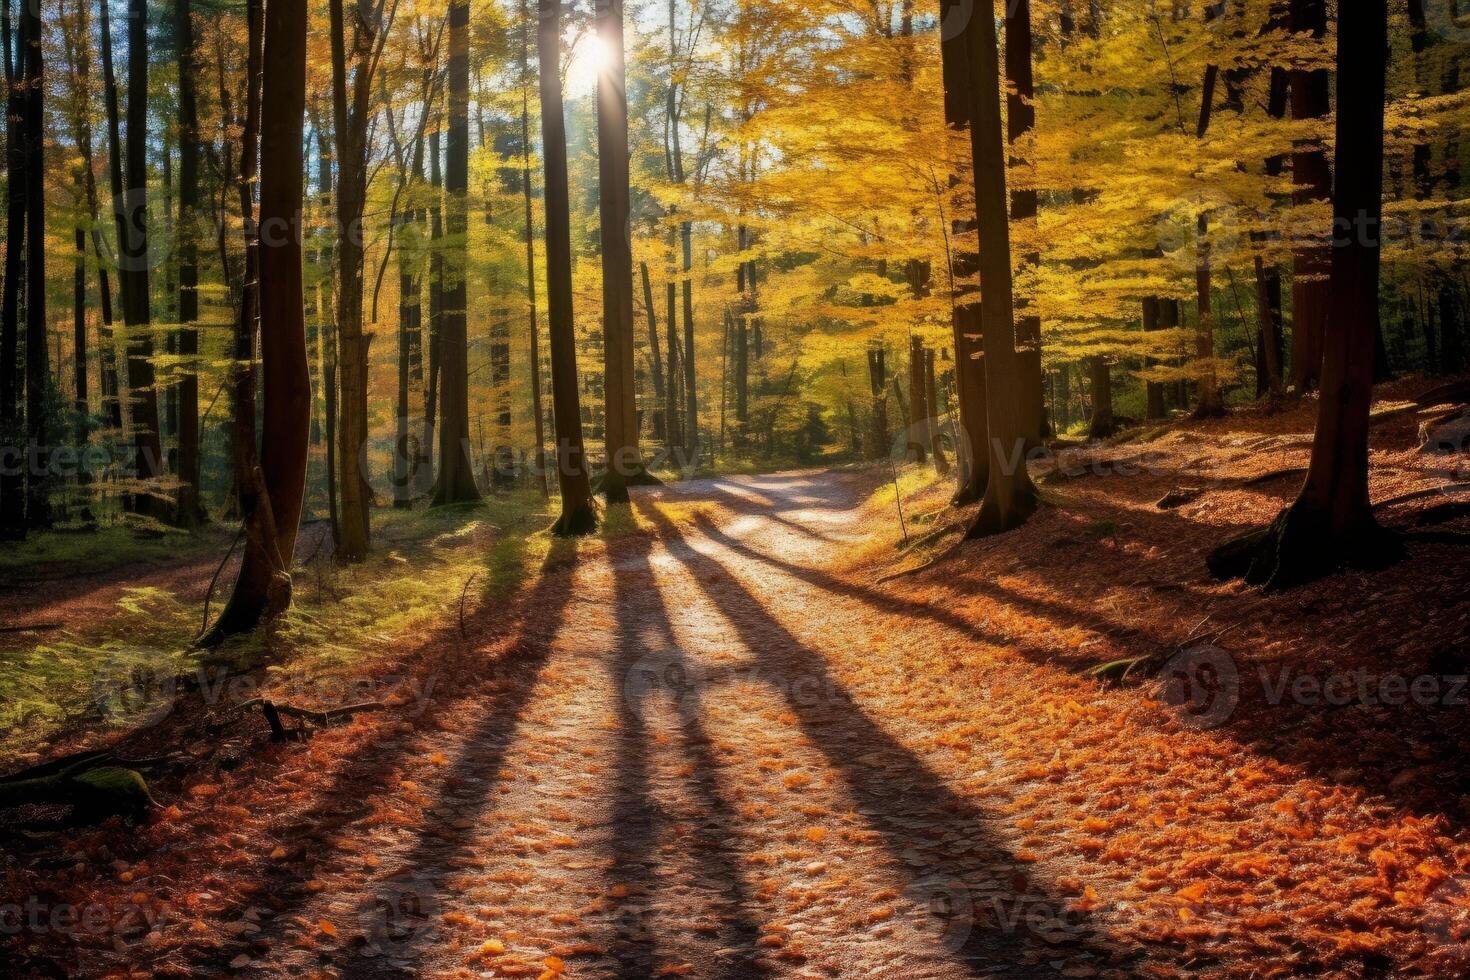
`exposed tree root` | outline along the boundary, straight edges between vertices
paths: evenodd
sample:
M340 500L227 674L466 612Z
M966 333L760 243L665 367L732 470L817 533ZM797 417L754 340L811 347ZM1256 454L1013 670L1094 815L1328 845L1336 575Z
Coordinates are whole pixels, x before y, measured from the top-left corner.
M559 537L580 537L594 533L598 526L598 515L594 506L590 502L568 512L564 511L550 530L553 535Z
M1327 514L1299 500L1281 512L1270 526L1235 538L1218 547L1206 560L1211 576L1219 580L1242 578L1249 584L1262 585L1269 591L1284 591L1325 577L1345 566L1365 570L1379 571L1404 557L1403 543L1398 534L1382 527L1369 514L1354 530L1344 534L1334 534Z
M1216 489L1236 489L1252 487L1291 477L1305 476L1308 471L1306 467L1289 467L1275 470L1249 478L1229 482ZM1175 509L1202 497L1211 488L1199 487L1181 487L1173 490L1158 501L1155 506L1161 510Z
M999 535L1020 527L1034 514L1041 504L1035 490L1027 480L1025 488L1016 494L1008 507L1003 507L994 494L987 494L975 519L965 536L965 540L974 540Z

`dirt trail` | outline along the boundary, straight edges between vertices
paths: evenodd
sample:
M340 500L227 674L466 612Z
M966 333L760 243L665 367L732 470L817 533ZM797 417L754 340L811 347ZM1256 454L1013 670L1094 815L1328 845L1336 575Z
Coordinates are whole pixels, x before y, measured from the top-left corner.
M98 901L133 903L162 921L81 946L75 973L95 976L127 965L159 975L332 976L854 977L1379 975L1388 970L1458 976L1470 960L1470 847L1453 824L1397 810L1350 779L1254 741L1267 722L1253 713L1215 729L1192 724L1150 687L1106 688L1079 674L1071 660L1108 655L1101 636L1139 648L1169 645L1141 628L1118 632L1127 609L1039 593L1070 574L1062 565L1028 573L1053 539L1069 541L1102 589L1161 564L1126 561L1131 541L1076 544L1087 517L1048 509L1022 535L974 546L955 567L883 588L842 570L876 518L858 508L879 482L874 474L840 471L702 481L636 495L637 530L554 551L515 604L492 604L426 638L413 668L431 699L247 759L238 771L201 775L171 792L178 810L146 828L110 872L94 841L72 884ZM1184 575L1172 616L1185 631L1203 600L1226 612L1229 593ZM1197 556L1168 559L1199 574ZM1137 601L1163 616L1164 598Z
M662 502L698 499L752 503L759 512L734 513L719 534L815 568L857 534L851 509L871 486L868 478L826 474L706 481L651 495L636 506L658 533L611 541L606 558L576 568L560 626L533 683L504 701L464 703L412 747L419 766L399 774L424 807L424 823L384 824L312 872L310 901L250 933L272 950L246 967L266 974L332 967L354 976L443 975L471 966L510 976L564 965L573 975L742 977L769 974L933 977L1047 975L1108 958L1097 937L1029 865L1017 860L984 812L953 789L867 711L828 666L824 646L864 644L868 628L902 629L902 622L875 623L833 633L830 623L863 618L858 603L741 556L709 534L678 528L663 515Z

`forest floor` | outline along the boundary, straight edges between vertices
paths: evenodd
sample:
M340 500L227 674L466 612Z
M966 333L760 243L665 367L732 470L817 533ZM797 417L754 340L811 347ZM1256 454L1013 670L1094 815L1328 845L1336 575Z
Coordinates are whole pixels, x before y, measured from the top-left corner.
M1410 541L1408 561L1380 574L1349 573L1279 596L1206 578L1203 556L1229 535L1272 518L1301 477L1245 485L1246 478L1306 463L1312 404L1284 413L1244 412L1066 456L1068 477L1037 476L1050 502L1024 530L946 551L956 535L934 535L934 567L884 584L878 579L919 557L894 552L898 529L886 467L701 480L635 495L602 535L576 544L506 533L503 520L475 533L438 529L429 572L407 546L396 559L437 593L436 618L401 619L387 584L372 590L380 630L355 663L360 679L397 678L385 707L299 743L271 744L260 718L231 716L199 691L172 692L165 718L122 743L134 758L174 747L187 757L152 781L161 809L136 829L115 822L87 831L5 825L0 940L18 975L587 976L809 977L1463 975L1470 970L1470 728L1462 680L1470 631L1469 552L1454 530ZM1416 454L1417 413L1405 412L1374 428L1375 500L1446 482L1433 459ZM943 526L943 484L905 496L915 536ZM1395 527L1445 500L1439 495L1384 510ZM1138 657L1136 668L1100 681L1091 668ZM1155 503L1185 486L1202 494L1170 511ZM1386 408L1427 385L1381 391ZM286 638L294 656L309 653L312 635ZM459 591L467 567L488 585Z

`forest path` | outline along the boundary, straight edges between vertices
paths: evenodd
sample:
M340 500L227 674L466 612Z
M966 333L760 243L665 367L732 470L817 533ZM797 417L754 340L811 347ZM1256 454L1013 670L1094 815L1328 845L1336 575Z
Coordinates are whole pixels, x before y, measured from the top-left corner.
M554 639L522 675L438 714L436 731L415 734L389 794L352 801L361 823L312 873L302 907L247 932L266 953L241 966L273 975L325 968L351 976L447 975L466 968L489 975L698 976L818 975L927 977L1092 975L1107 957L1087 923L1029 862L1017 859L987 811L931 769L918 745L931 742L923 715L906 712L904 664L877 656L913 626L911 618L877 610L817 570L861 534L854 509L874 486L869 474L829 473L702 481L638 496L633 508L652 532L610 538L600 559L579 562L564 587ZM882 669L861 679L838 672L833 654L870 650ZM668 516L700 502L718 505L718 521L698 509L691 525Z

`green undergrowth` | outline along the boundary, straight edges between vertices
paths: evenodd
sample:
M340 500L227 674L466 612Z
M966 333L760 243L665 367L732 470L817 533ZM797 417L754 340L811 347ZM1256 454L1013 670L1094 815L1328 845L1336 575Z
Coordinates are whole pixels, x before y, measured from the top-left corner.
M174 561L194 555L205 555L227 542L233 533L225 529L213 526L193 533L150 522L147 526L129 521L90 530L67 528L29 534L25 541L8 543L0 551L0 579L15 581L31 576L42 580L62 578L81 573L94 574L115 568L151 562Z
M374 512L374 549L366 562L348 566L331 561L329 543L317 551L314 537L326 533L325 523L303 527L304 552L317 556L294 570L294 602L290 611L269 627L203 655L189 648L203 626L200 604L156 588L126 588L114 614L101 623L50 632L0 637L0 767L31 761L59 731L77 729L101 736L155 722L159 711L166 715L175 679L204 669L216 684L220 667L234 680L212 696L238 699L264 684L284 689L284 699L309 705L360 688L372 665L408 649L437 630L457 630L460 614L471 618L484 604L506 601L538 574L574 560L584 544L555 542L547 532L555 510L534 491L493 497L479 505L426 510ZM606 534L626 533L637 525L616 514L604 525ZM224 575L216 587L210 615L216 616L227 596L230 583ZM222 556L228 537L216 543L212 553Z

